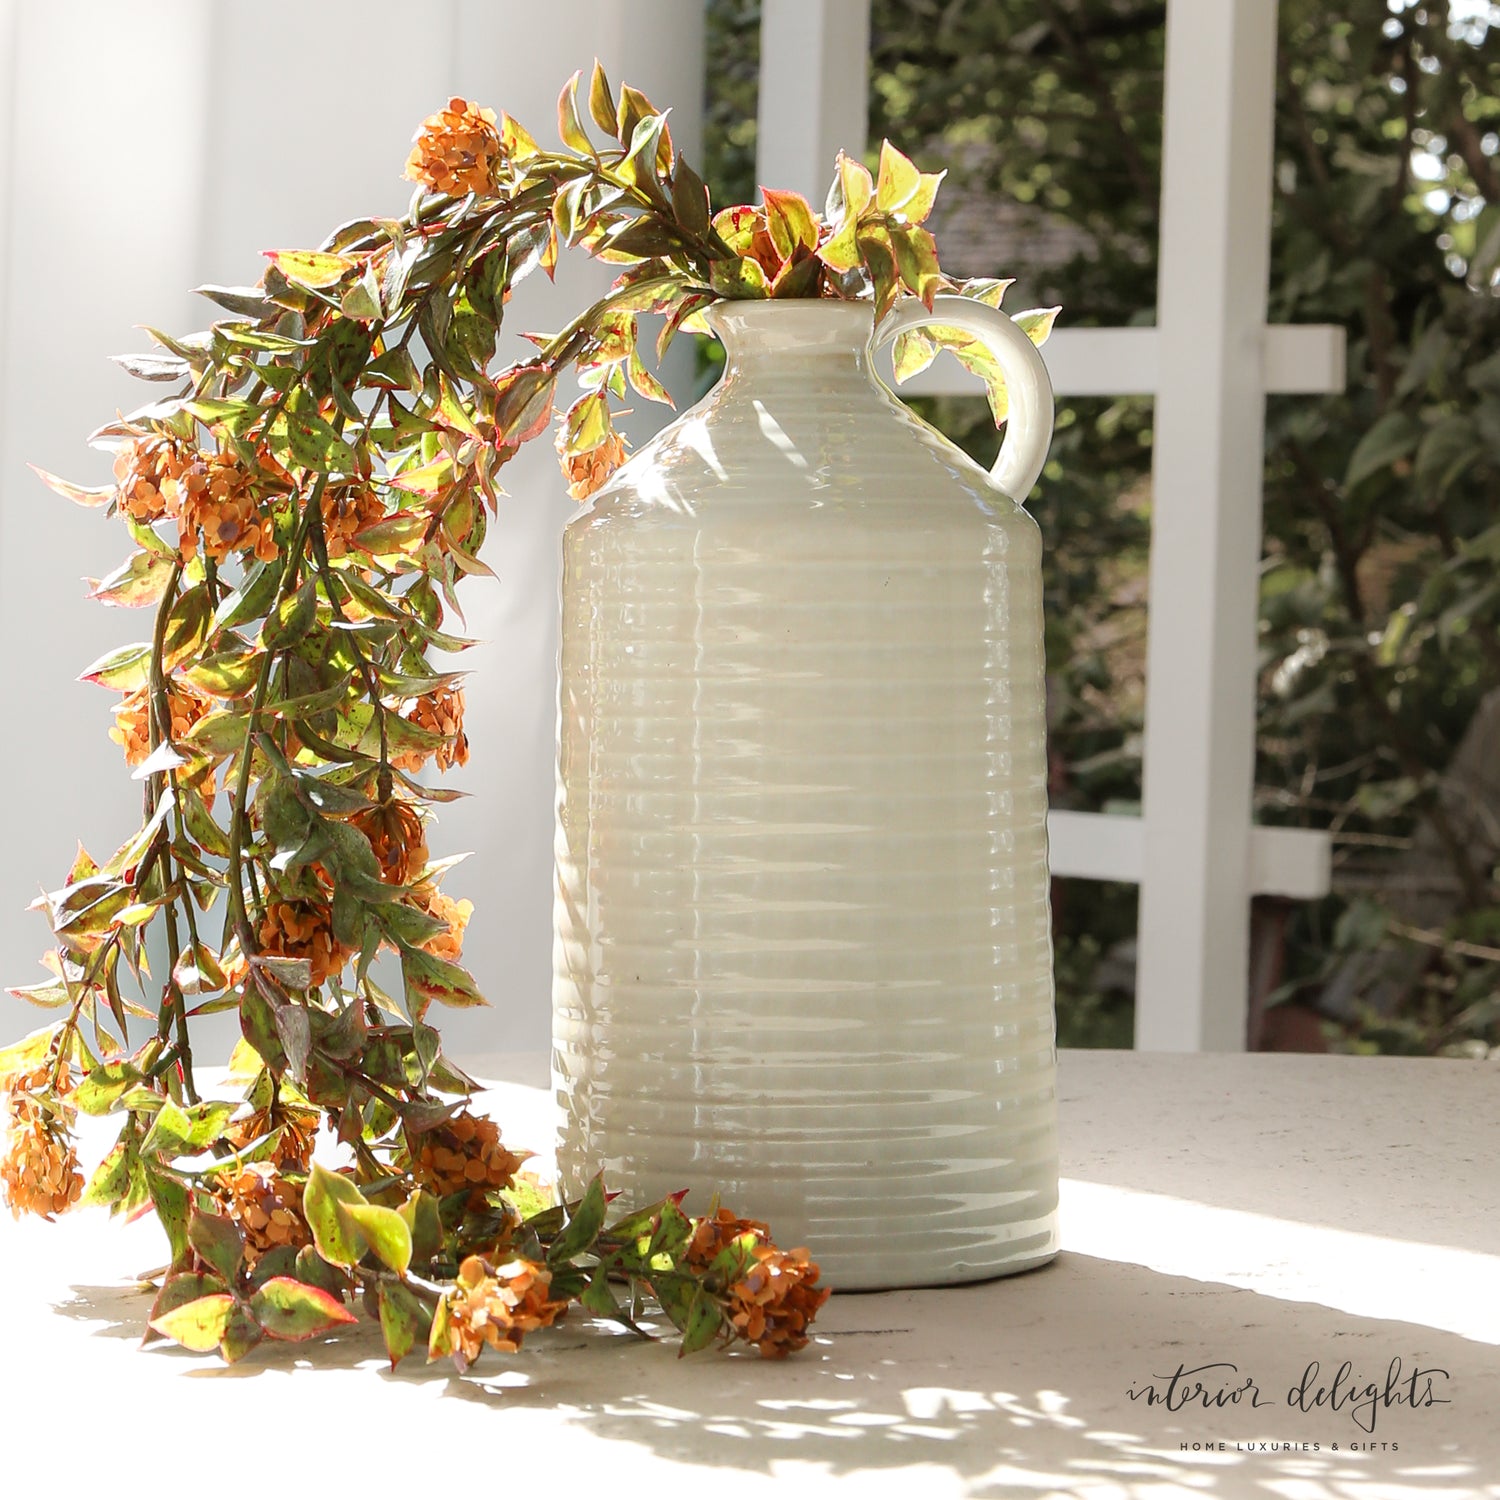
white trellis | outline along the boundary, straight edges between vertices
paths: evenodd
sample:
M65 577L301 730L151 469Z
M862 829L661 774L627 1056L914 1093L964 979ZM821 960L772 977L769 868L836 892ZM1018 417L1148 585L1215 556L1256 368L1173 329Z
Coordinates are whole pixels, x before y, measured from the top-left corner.
M1253 827L1254 693L1264 397L1269 393L1325 393L1344 387L1344 330L1331 326L1266 327L1277 0L1170 0L1167 7L1164 148L1157 327L1058 331L1044 350L1059 396L1146 394L1156 398L1142 817L1056 812L1050 819L1053 870L1057 875L1136 882L1141 887L1135 1045L1158 1050L1239 1050L1245 1047L1249 901L1258 892L1310 899L1328 891L1330 851L1325 833ZM867 132L869 0L763 0L758 178L818 197L835 149L862 150ZM971 391L963 373L941 361L903 389L922 395Z

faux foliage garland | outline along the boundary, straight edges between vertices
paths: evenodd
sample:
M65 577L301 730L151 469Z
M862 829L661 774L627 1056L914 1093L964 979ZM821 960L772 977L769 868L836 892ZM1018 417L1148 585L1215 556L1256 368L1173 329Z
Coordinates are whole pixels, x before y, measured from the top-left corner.
M420 126L406 172L419 185L405 217L345 223L316 250L276 251L256 287L200 287L228 316L182 339L151 331L158 350L120 363L174 392L93 434L115 453L115 484L93 490L42 475L63 496L120 517L136 549L91 595L109 605L155 610L151 639L110 652L82 675L122 694L112 731L143 790L142 827L102 865L81 850L63 886L40 899L56 940L44 982L12 992L61 1017L0 1054L9 1135L0 1181L12 1209L50 1216L79 1202L160 1218L172 1255L149 1319L152 1333L235 1361L264 1339L308 1339L354 1321L354 1293L379 1322L393 1366L418 1345L467 1369L485 1345L508 1351L575 1302L633 1328L645 1292L681 1333L681 1352L740 1339L773 1356L798 1349L828 1292L806 1250L779 1250L764 1225L719 1209L690 1219L676 1197L611 1220L601 1179L577 1203L553 1204L468 1099L475 1086L443 1053L428 1007L484 1003L460 956L471 907L440 888L450 862L428 855L425 809L455 795L414 778L467 760L461 675L430 660L470 644L444 627L461 577L489 571L478 557L506 460L552 424L559 377L571 368L583 391L561 414L555 443L574 499L591 495L625 458L610 406L629 392L670 402L639 353L640 313L664 314L656 357L719 298L868 298L881 318L899 295L962 291L998 307L1006 282L950 283L924 224L940 182L885 144L876 175L842 156L823 217L792 192L713 213L704 183L674 148L666 116L628 85L616 96L596 63L586 98L602 147L584 129L576 73L558 100L562 151L545 151L512 119L456 98ZM521 362L489 374L510 291L538 267L551 274L561 244L624 267L610 291ZM236 1009L244 1035L230 1063L240 1099L201 1098L193 1070L192 1018ZM980 345L942 326L899 340L896 372L904 378L946 347L985 378L997 422L1005 416L1003 377ZM71 1135L78 1111L124 1117L118 1140L85 1186ZM312 1159L320 1124L340 1143L348 1164L335 1172ZM401 994L387 993L371 968L382 948L400 960ZM152 974L146 938L159 931L167 972ZM1054 309L1017 319L1041 343Z

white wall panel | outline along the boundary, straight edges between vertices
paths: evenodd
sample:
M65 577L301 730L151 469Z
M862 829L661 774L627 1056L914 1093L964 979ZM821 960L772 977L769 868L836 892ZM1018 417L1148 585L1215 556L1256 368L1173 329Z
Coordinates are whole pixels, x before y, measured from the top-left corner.
M205 325L214 309L186 289L203 282L253 282L263 249L315 243L336 222L363 212L400 213L411 195L400 175L415 124L457 91L517 115L541 139L555 139L557 89L596 56L672 110L674 138L701 161L702 15L696 0L564 0L540 8L462 0L412 5L393 0L263 0L255 5L203 0L0 0L0 431L0 646L8 666L7 733L0 740L0 778L22 792L9 812L0 880L0 982L31 983L49 936L42 918L21 910L41 886L61 880L78 837L105 853L132 829L140 802L108 730L114 696L73 678L109 646L150 634L146 614L107 611L85 599L80 574L106 572L128 550L122 527L52 496L25 469L27 459L86 483L106 480L109 462L82 443L92 427L153 393L105 362L108 354L143 346L139 322L181 331ZM572 508L545 442L504 470L511 496L493 527L486 557L501 581L470 581L467 622L488 644L468 656L471 763L453 779L476 795L445 810L432 847L477 851L447 882L478 906L467 953L495 1008L443 1017L457 1049L540 1048L549 1036L556 538ZM539 276L511 305L512 327L558 327L580 295L608 284L604 269L565 262L555 292ZM288 40L314 24L333 60L310 73L305 54L288 64ZM40 1016L8 998L0 1002L0 1040L39 1024ZM642 437L660 420L654 410L631 419ZM234 1034L232 1018L215 1018L221 1041Z

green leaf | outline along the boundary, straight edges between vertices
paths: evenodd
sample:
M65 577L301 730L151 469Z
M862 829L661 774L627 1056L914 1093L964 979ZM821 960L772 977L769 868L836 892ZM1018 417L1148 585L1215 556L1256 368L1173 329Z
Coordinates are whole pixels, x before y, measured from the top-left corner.
M92 1175L80 1201L81 1206L113 1206L125 1196L138 1161L134 1151L122 1143L116 1143Z
M529 365L516 368L501 376L495 383L496 401L494 416L496 440L512 446L524 443L544 430L550 420L557 379L545 366Z
M1048 308L1032 309L1015 314L1013 320L1036 347L1044 344L1052 331L1057 316L1061 310L1059 306Z
M273 604L285 565L285 558L279 554L275 560L254 562L239 588L225 598L217 610L214 623L218 629L229 630L264 616Z
M151 1318L149 1327L193 1352L208 1352L218 1347L227 1328L237 1300L228 1293L213 1293L182 1304Z
M242 747L249 721L248 713L235 710L214 710L198 721L182 739L183 746L212 757L233 753Z
M569 148L583 155L597 157L596 152L583 127L579 114L576 95L581 76L581 70L575 72L564 86L558 98L558 121L560 137Z
M289 1245L279 1245L260 1256L249 1276L249 1285L253 1291L277 1276L296 1278L297 1249Z
M163 1101L141 1146L142 1155L154 1154L174 1156L198 1152L219 1139L235 1108L233 1104L220 1101L207 1101L185 1108L168 1099Z
M138 643L117 648L100 657L79 675L79 680L126 692L134 691L145 685L148 676L151 651L150 643Z
M155 1321L173 1311L212 1295L225 1294L225 1284L216 1277L204 1273L193 1272L168 1275L153 1303L148 1320L148 1342L155 1332Z
M660 1206L657 1226L652 1234L647 1253L648 1258L664 1257L675 1265L690 1241L693 1233L692 1223L675 1202L668 1200Z
M858 240L858 221L850 217L837 233L817 250L817 258L832 270L840 273L849 272L861 263L861 255Z
M340 303L340 310L346 318L368 321L381 316L380 286L371 267L367 266L360 277L343 293Z
M357 466L354 452L329 423L305 405L298 405L296 409L290 407L279 415L268 430L267 437L272 453L287 464L319 472L353 474Z
M379 1319L387 1352L393 1371L419 1340L425 1341L430 1335L433 1310L404 1285L381 1282L379 1289Z
M260 644L266 650L285 651L307 636L317 618L317 594L315 581L310 577L299 588L296 593L281 602L263 624L260 634Z
M621 1312L620 1304L610 1286L607 1267L601 1264L594 1272L578 1301L588 1310L601 1317L618 1318Z
M640 119L633 129L627 153L617 169L619 173L645 192L661 207L670 207L657 173L668 170L670 153L666 116L654 114Z
M19 1075L31 1071L48 1058L52 1050L53 1041L64 1023L58 1020L32 1032L20 1040L0 1050L0 1083L5 1083Z
M30 1004L43 1008L57 1008L69 1004L72 998L65 983L60 978L29 986L9 987L8 993Z
M412 947L404 947L402 951L402 972L410 1006L415 1014L425 1009L425 1003L434 1001L455 1008L487 1004L468 972L459 965ZM419 996L424 1005L411 1006L411 995Z
M104 505L114 498L117 492L114 485L87 487L75 485L31 463L31 470L54 492L87 508L96 508Z
M359 268L359 262L351 257L323 252L298 250L274 250L263 252L289 282L317 291L334 285Z
M398 1211L410 1232L413 1260L424 1263L441 1254L444 1246L444 1236L438 1200L434 1194L421 1189L415 1189Z
M190 1210L187 1227L187 1237L192 1249L231 1286L237 1278L243 1258L244 1246L242 1235L234 1221L223 1215L206 1213L194 1207Z
M305 1246L296 1252L294 1274L299 1281L319 1288L333 1296L341 1298L349 1286L349 1278L341 1271L326 1261L310 1246Z
M607 1206L602 1174L592 1179L584 1196L573 1208L562 1231L548 1249L547 1257L549 1264L563 1264L591 1249L603 1228Z
M1426 432L1418 449L1415 468L1417 481L1425 492L1441 497L1468 468L1485 457L1485 449L1473 420L1467 416L1455 414L1444 418Z
M893 213L907 205L922 186L920 173L913 163L886 140L882 143L875 189L876 205L883 213Z
M1390 411L1365 432L1353 452L1344 479L1344 489L1352 489L1376 473L1389 468L1391 464L1413 452L1421 436L1421 427L1404 411Z
M229 287L210 284L205 284L194 289L195 294L202 296L231 312L257 320L271 316L277 309L260 287Z
M690 236L701 239L706 238L711 232L711 205L707 185L680 155L674 169L672 181L672 197L673 211L678 223Z
M237 1301L230 1313L219 1344L220 1353L227 1363L232 1364L240 1360L261 1342L264 1336L264 1331L245 1305Z
M191 1244L188 1233L191 1206L188 1190L180 1180L168 1173L147 1168L146 1175L150 1195L158 1220L167 1236L172 1254L172 1264L176 1266L186 1262Z
M317 1253L330 1265L347 1268L356 1264L365 1252L364 1239L356 1222L340 1211L365 1202L354 1183L314 1162L304 1190L303 1211L312 1232Z
M142 1074L131 1064L123 1061L103 1063L90 1070L73 1093L72 1101L83 1113L96 1116L106 1114L122 1096L142 1080Z
M606 135L614 137L617 127L617 109L607 77L597 58L592 71L589 94L590 113L594 121Z
M785 260L790 259L798 247L811 251L817 247L818 233L811 207L800 194L763 188L762 193L765 206L768 231L779 255Z
M894 249L890 235L877 225L860 228L856 234L856 242L874 287L875 317L878 323L892 307L899 289L899 278Z
M302 1341L339 1327L357 1322L357 1316L347 1309L341 1300L318 1287L306 1284L291 1277L281 1276L268 1279L256 1290L250 1301L250 1311L260 1325L271 1338L286 1341Z
M904 226L891 229L890 235L902 281L930 310L936 293L946 284L939 265L935 239L929 232L918 226Z
M714 261L710 267L710 284L713 290L726 298L744 300L768 298L769 286L763 270L757 261L750 259L734 258Z
M145 607L158 603L165 593L176 562L151 551L139 550L103 580L89 580L89 597L110 606L132 608Z
M227 834L215 821L202 797L194 787L182 787L181 792L181 802L189 835L205 853L218 857L227 857L230 849Z
M893 373L897 384L903 383L928 367L938 353L939 345L918 327L899 334L893 343Z
M446 1297L434 1308L428 1341L428 1363L441 1356L453 1352L450 1334L450 1311Z
M687 1301L678 1358L700 1351L713 1343L724 1326L724 1313L717 1301L702 1287L695 1287Z
M410 1265L412 1253L412 1233L398 1211L377 1205L362 1202L358 1204L340 1204L338 1210L357 1226L369 1248L382 1263L398 1274L405 1274Z

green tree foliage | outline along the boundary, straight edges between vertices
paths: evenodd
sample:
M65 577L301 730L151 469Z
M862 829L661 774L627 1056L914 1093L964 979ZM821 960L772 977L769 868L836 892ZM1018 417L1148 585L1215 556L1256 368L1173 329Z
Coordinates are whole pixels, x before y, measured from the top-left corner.
M1256 817L1264 821L1334 831L1335 893L1320 904L1255 903L1262 962L1255 975L1255 1009L1346 993L1342 1044L1364 1050L1475 1051L1500 1043L1500 893L1480 802L1452 784L1455 757L1487 696L1500 688L1500 352L1500 48L1484 7L1453 0L1348 8L1323 0L1281 0L1270 320L1341 323L1349 332L1349 389L1339 397L1273 397L1268 407ZM870 138L891 137L928 169L949 168L947 212L932 223L952 271L1019 275L1027 302L1061 302L1071 325L1151 322L1154 316L1165 6L1145 0L1016 0L1003 6L874 0ZM1138 801L1150 484L1151 403L1135 399L1065 402L1051 461L1031 507L1047 534L1054 802L1081 808L1123 808ZM1135 920L1130 889L1066 883L1057 905L1062 1039L1116 1044L1128 1038L1128 1016L1104 996L1100 959ZM757 4L719 0L710 7L714 67L707 160L722 196L751 190ZM978 401L932 401L927 414L977 457L989 458L996 440Z

